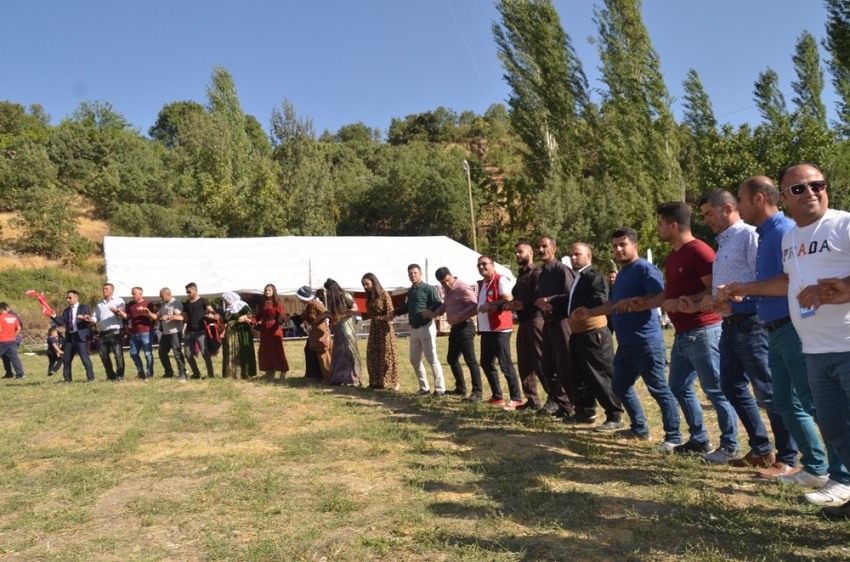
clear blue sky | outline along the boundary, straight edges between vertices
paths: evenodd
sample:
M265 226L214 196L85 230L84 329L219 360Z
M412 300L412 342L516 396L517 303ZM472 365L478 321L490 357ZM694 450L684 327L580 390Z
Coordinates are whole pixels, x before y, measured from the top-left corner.
M504 102L508 94L490 27L498 15L491 0L310 0L248 0L241 2L206 0L127 2L80 0L76 2L28 0L4 3L0 51L0 98L27 105L40 102L57 123L83 100L106 100L145 134L164 104L181 100L205 101L205 89L215 64L226 67L234 77L243 108L267 128L271 111L287 96L300 116L312 116L317 132L360 121L386 130L392 118L442 107L483 113L492 102ZM643 14L654 46L659 53L668 88L677 99L673 111L681 116L681 83L692 66L700 75L721 121L756 123L759 119L751 94L757 74L769 66L778 71L786 99L791 104L792 56L796 38L806 28L819 39L824 35L825 12L821 0L645 0ZM554 0L565 29L571 37L593 87L598 87L599 58L587 38L596 34L592 1ZM827 74L824 98L832 116L835 97Z

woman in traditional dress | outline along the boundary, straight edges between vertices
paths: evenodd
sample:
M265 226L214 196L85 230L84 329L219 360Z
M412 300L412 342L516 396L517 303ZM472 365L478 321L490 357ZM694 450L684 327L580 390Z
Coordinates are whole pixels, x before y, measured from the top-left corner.
M283 345L283 332L281 324L288 321L288 317L278 297L275 285L269 284L264 287L264 298L260 300L253 323L259 327L260 333L260 340L258 354L259 369L264 372L264 378L268 380L274 380L276 371L280 373L280 379L284 380L289 368Z
M400 388L399 370L394 332L391 321L381 319L391 313L394 308L390 294L384 290L379 281L373 273L366 273L361 280L364 289L367 295L367 311L363 316L371 321L367 345L367 367L369 378L369 387L382 389L387 388L397 392Z
M222 344L223 356L222 376L233 378L250 378L256 375L256 362L251 325L251 309L235 292L226 292L222 295L225 306L223 319L225 324Z
M354 315L360 312L351 294L344 293L336 281L328 279L324 285L328 311L325 315L334 323L333 338L333 346L330 373L330 385L347 385L360 386L361 362L356 337L356 323Z

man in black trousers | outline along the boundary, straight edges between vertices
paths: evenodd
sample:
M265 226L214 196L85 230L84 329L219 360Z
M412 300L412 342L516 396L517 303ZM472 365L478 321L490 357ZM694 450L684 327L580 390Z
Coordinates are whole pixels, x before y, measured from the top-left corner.
M582 320L570 318L571 385L574 391L575 414L563 418L566 424L594 424L596 420L596 406L597 400L606 413L606 421L596 427L596 431L605 432L614 431L624 427L622 403L612 390L611 382L613 371L614 350L612 336L604 316L597 316ZM571 247L570 258L573 270L577 276L568 295L554 298L542 310L552 309L557 316L568 316L578 307L594 308L608 302L608 285L604 275L592 266L592 250L586 243L576 243Z
M79 355L85 368L88 382L94 381L93 367L89 357L88 344L90 340L90 323L84 319L91 314L89 307L79 302L79 293L74 290L68 290L66 297L69 305L61 315L52 317L53 321L58 325L64 325L66 329L63 360L63 372L64 382L72 382L72 361L75 355Z
M521 385L526 396L526 402L515 409L532 409L536 411L542 407L537 388L538 379L548 394L547 382L543 375L542 356L543 326L544 322L540 310L534 307L534 303L538 297L538 285L541 269L534 264L534 250L530 242L521 239L515 246L515 254L520 270L512 291L514 299L504 307L517 313L518 326L516 340L517 362Z
M546 380L547 402L538 410L536 414L560 417L573 413L574 409L572 401L573 390L570 383L569 373L571 360L569 350L570 328L566 314L561 315L558 311L544 312L543 339L543 374ZM534 304L540 311L552 299L561 296L568 296L574 280L573 271L556 257L557 245L553 237L543 235L538 241L538 255L543 262L538 282L538 298Z

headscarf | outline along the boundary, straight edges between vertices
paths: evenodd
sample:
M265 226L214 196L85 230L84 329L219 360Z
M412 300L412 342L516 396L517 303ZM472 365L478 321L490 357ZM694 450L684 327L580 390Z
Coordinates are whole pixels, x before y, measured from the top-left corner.
M234 292L229 291L223 293L222 298L228 303L226 310L231 313L235 314L241 311L244 307L248 307L250 309L249 305L240 299L239 295Z

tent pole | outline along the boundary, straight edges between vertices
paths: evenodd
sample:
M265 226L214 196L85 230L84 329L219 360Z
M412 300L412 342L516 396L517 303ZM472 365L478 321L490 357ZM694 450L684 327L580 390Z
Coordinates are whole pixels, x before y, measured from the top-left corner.
M309 285L312 291L313 286L312 283L312 272L311 259L308 259L308 279Z

